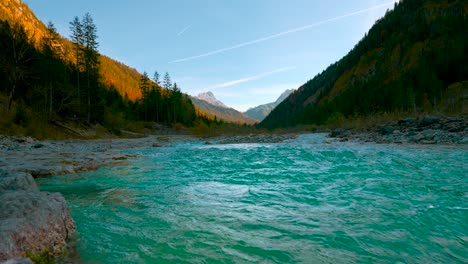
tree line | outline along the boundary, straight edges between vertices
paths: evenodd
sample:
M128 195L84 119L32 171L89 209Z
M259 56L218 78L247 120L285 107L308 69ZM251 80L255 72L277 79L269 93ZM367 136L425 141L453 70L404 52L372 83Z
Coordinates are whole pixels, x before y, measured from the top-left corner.
M157 71L152 81L145 72L140 79L140 87L142 94L142 98L135 100L130 100L126 95L122 96L110 83L105 83L100 73L100 58L97 28L90 14L86 13L82 18L76 17L70 22L70 38L73 43L73 50L67 51L63 40L50 21L47 26L47 32L41 42L35 44L19 23L11 23L7 21L0 21L0 84L0 95L3 94L6 102L4 106L7 112L14 110L21 112L24 107L29 108L39 117L47 121L62 119L72 119L77 121L91 124L96 123L106 123L105 119L111 116L117 116L129 120L153 121L163 123L181 123L185 125L191 125L196 117L195 109L189 97L182 93L176 83L172 83L168 72L160 83ZM24 122L20 116L15 122Z
M140 87L142 95L141 99L137 101L140 115L140 118L146 121L150 121L166 123L175 123L192 124L196 116L195 109L191 100L188 96L182 93L176 82L172 83L169 73L165 73L162 83L159 78L159 72L155 71L153 79L151 80L146 72L143 73L140 79Z

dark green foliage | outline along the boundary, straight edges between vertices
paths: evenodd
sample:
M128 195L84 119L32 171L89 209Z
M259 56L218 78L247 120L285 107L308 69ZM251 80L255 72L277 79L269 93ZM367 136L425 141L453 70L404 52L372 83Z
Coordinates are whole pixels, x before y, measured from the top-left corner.
M11 26L9 23L4 22L0 24L0 48L1 52L0 57L0 75L1 89L8 96L7 110L10 111L13 101L19 94L23 94L27 92L29 82L32 76L32 72L31 68L34 64L35 50L29 44L29 39L23 28L18 25Z
M113 85L105 85L100 74L99 54L97 53L96 30L91 18L88 14L81 23L78 18L73 24L80 24L79 33L76 37L77 58L72 63L63 58L59 37L55 31L53 24L49 23L49 34L43 38L39 48L31 42L22 27L16 24L12 26L7 21L0 21L0 93L9 98L8 105L0 106L10 110L12 103L16 102L12 121L19 125L24 126L32 118L26 109L32 109L34 115L45 120L65 119L71 119L103 124L114 133L118 134L121 128L122 120L144 120L168 123L178 122L187 125L192 124L196 117L192 101L178 89L167 90L160 87L143 75L144 83L142 90L143 98L136 101L129 100L127 96L123 97Z
M137 101L137 105L141 118L147 121L151 121L165 123L180 123L191 126L196 117L195 109L189 97L181 92L175 83L172 90L161 87L154 82L150 81L146 73L144 73L140 81L140 85L142 92L143 98Z
M378 20L365 36L346 56L306 83L279 105L259 126L272 128L305 124L325 124L338 115L348 117L361 115L365 116L380 112L407 111L429 112L441 102L442 96L451 84L468 80L468 17L464 1L458 0L445 1L427 0L404 0L395 4L394 10L387 12L384 18Z

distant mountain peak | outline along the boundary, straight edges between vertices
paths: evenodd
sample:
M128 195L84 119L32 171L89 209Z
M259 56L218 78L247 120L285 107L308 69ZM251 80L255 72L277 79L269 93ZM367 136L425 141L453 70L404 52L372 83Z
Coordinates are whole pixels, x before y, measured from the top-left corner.
M294 89L288 89L283 92L278 98L275 102L273 102L266 104L261 105L251 108L248 109L244 114L251 118L259 120L263 120L268 114L294 91Z
M294 92L294 89L288 89L284 91L278 98L275 102L276 105L278 105L287 98L290 94Z
M204 92L199 94L197 97L198 98L213 105L225 108L229 108L226 105L216 98L214 94L210 91L206 92Z

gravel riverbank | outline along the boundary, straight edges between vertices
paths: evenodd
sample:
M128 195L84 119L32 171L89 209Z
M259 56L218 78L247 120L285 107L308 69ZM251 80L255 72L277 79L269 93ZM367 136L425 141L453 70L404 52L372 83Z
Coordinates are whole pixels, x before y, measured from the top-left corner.
M358 131L347 128L339 128L332 131L328 136L339 139L341 141L349 141L353 140L367 142L385 143L406 144L437 144L460 145L468 144L468 123L466 117L446 117L426 116L420 119L414 118L408 118L378 126L367 129L363 131Z

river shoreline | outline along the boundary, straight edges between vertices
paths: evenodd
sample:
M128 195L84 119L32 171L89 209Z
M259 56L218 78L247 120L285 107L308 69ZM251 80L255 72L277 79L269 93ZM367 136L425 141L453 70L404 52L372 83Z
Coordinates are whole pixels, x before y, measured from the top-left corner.
M425 116L421 118L407 118L384 124L375 126L362 130L350 128L337 128L330 132L329 137L337 139L344 142L350 141L368 142L386 144L411 144L434 145L464 145L468 144L468 122L465 117L447 117Z
M55 193L40 192L33 178L72 174L95 170L102 166L127 165L127 160L138 158L138 155L122 154L122 150L137 148L158 147L168 146L178 142L199 141L209 144L277 143L294 139L301 133L292 134L260 134L240 136L224 136L206 139L198 138L186 135L149 136L142 138L83 140L41 141L28 137L0 136L0 204L4 207L0 213L0 234L5 237L0 244L0 261L12 258L20 258L32 252L39 253L46 250L56 254L64 247L65 241L75 229L65 200L61 194ZM328 136L340 141L353 141L383 143L414 144L467 145L468 139L467 122L465 118L443 118L427 116L420 119L409 118L361 131L345 128L334 129ZM42 240L33 239L39 234L48 234L55 236L55 241L51 246ZM55 231L51 230L52 226L51 221L55 223ZM40 200L43 205L37 205ZM52 215L52 220L46 217Z

